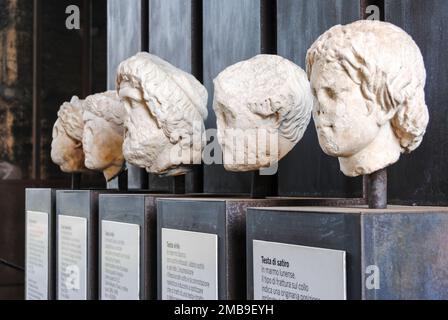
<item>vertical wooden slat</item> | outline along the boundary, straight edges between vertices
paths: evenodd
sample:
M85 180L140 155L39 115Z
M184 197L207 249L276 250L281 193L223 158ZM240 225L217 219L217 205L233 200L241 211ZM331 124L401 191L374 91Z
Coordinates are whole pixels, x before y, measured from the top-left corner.
M108 58L108 88L112 90L115 89L115 82L116 70L120 62L134 55L142 50L141 23L142 13L142 4L141 0L109 0L107 12L108 12Z
M204 79L204 83L209 93L209 102L208 106L209 114L206 124L206 128L216 128L216 117L212 109L213 93L213 79L225 68L242 60L250 59L261 52L261 15L260 0L208 0L203 2L203 15ZM206 193L250 193L251 173L227 173L222 165L211 165L204 168L204 189ZM220 149L214 152L222 152Z
M40 145L41 147L40 138L41 100L41 27L41 0L34 0L33 17L33 90L33 127L32 136L33 150L32 159L33 157L32 166L32 179L40 179Z
M280 0L261 0L260 5L261 13L261 50L263 54L277 54L277 3Z
M448 33L446 32L447 24L448 1L440 0L411 1L407 0L397 1L385 0L386 21L390 22L402 28L412 36L421 50L425 63L427 74L426 91L426 101L430 114L430 122L425 136L421 146L411 154L402 156L398 163L389 169L389 194L392 202L399 203L425 205L448 205L448 163L446 159L448 155L448 145L446 141L448 134L448 115L447 111L448 101L447 95L448 87Z
M115 90L115 83L116 71L119 63L128 58L145 49L145 42L142 35L146 35L148 33L142 29L144 28L143 21L146 13L142 10L146 8L145 0L109 0L107 9L108 25L108 51L108 89ZM128 177L129 181L128 185L129 189L142 189L147 187L147 176L144 170L128 164ZM109 184L110 188L118 188L118 179Z
M149 46L151 53L155 54L166 60L175 66L187 72L192 72L192 0L150 0L150 16L149 23L150 27Z
M291 153L281 161L279 171L279 194L283 196L362 197L362 180L345 178L340 172L338 160L327 156L321 150L312 120L306 134ZM360 0L338 0L334 1L320 0L311 1L305 0L282 0L277 2L277 10L278 32L277 36L278 54L294 62L305 69L305 59L307 50L320 35L334 25L339 24L346 24L359 19L360 15Z
M202 50L201 49L202 43L201 20L202 1L196 0L151 0L149 4L149 48L150 52L158 56L179 68L194 75L197 79L201 81ZM202 169L200 166L194 168L192 172L183 180L176 179L177 184L181 181L186 181L186 186L185 190L190 193L198 193L202 192ZM151 174L149 180L150 189L168 191L173 191L172 186L176 184L173 180L175 178L159 178Z
M81 13L82 15L81 32L82 38L82 56L81 60L82 72L82 98L84 98L91 94L92 86L92 39L91 35L92 13L91 0L83 0L82 3Z

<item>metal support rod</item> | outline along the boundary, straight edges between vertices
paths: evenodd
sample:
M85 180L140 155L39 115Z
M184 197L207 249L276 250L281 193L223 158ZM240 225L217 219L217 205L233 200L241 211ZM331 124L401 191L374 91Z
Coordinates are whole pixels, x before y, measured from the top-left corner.
M128 187L129 189L138 190L146 190L149 188L148 183L148 174L145 169L142 169L132 165L128 164L127 165Z
M188 192L198 194L203 193L204 188L203 185L203 165L193 165L192 168L191 172L186 176L186 186L188 186L189 187Z
M118 190L124 192L128 191L128 172L129 171L125 170L119 174L118 177Z
M385 168L369 175L368 178L368 203L370 209L386 209L388 200L387 199L387 169Z
M277 196L277 185L278 175L260 175L260 171L255 171L252 173L251 190L251 199L262 199L268 196Z
M185 194L185 175L179 175L181 176L176 176L172 178L173 180L172 189L172 193L178 195Z
M73 190L77 190L81 189L81 182L82 174L80 173L72 173L71 176L71 189Z

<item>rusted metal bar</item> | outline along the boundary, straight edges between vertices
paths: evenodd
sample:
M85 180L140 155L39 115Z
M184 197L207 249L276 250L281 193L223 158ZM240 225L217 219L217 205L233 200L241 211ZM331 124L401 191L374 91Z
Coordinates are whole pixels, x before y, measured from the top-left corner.
M181 194L185 194L185 175L179 175L181 176L177 176L173 177L172 193L177 195Z
M368 180L368 203L370 209L387 209L387 168L385 168L369 175Z
M261 199L265 198L269 196L277 196L278 175L260 175L260 171L255 171L252 173L251 190L251 199Z
M80 173L72 173L71 176L71 189L74 190L80 190L81 188L81 184L82 174Z
M124 192L128 191L128 172L129 171L125 170L119 174L118 177L118 190Z

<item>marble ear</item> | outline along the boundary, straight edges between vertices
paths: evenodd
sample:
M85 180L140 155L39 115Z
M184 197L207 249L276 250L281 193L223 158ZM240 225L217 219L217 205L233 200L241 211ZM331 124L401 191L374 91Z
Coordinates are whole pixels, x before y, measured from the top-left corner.
M384 125L388 122L395 116L396 110L395 111L392 107L388 110L384 110L383 108L379 107L377 107L376 116L376 120L379 127L380 125L380 127Z

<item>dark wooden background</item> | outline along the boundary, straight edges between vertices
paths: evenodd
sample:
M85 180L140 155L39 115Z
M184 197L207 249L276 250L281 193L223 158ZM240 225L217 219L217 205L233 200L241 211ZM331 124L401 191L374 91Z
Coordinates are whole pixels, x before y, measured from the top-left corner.
M206 123L208 128L216 128L215 119L211 105L213 94L212 80L222 70L232 64L260 53L277 53L304 67L306 50L319 35L335 24L343 24L363 18L366 6L375 3L384 9L384 19L400 26L412 35L422 50L428 74L426 92L431 121L422 146L410 155L402 156L400 162L389 169L390 203L425 205L448 205L448 143L444 143L447 132L448 50L447 46L448 2L444 0L276 0L25 0L0 0L0 180L5 164L13 168L17 174L10 179L0 181L0 257L23 266L24 228L24 188L30 186L61 186L69 184L69 176L60 172L50 159L51 130L60 104L75 95L83 97L91 93L114 88L115 71L118 63L140 51L149 50L188 72L192 73L207 86L209 94L209 117ZM362 179L348 179L339 172L338 161L325 155L319 147L312 122L305 136L291 153L280 163L278 177L278 194L282 196L357 197L362 195ZM227 173L220 165L204 166L200 185L205 193L250 193L250 174ZM4 292L20 292L18 288L23 277L6 267L0 265L0 298L5 296ZM65 8L73 3L81 8L81 30L66 30L65 25ZM170 191L172 180L151 176L149 180L151 189ZM84 177L84 186L105 186L101 174L92 174ZM197 179L190 176L187 180L187 190L198 190Z

